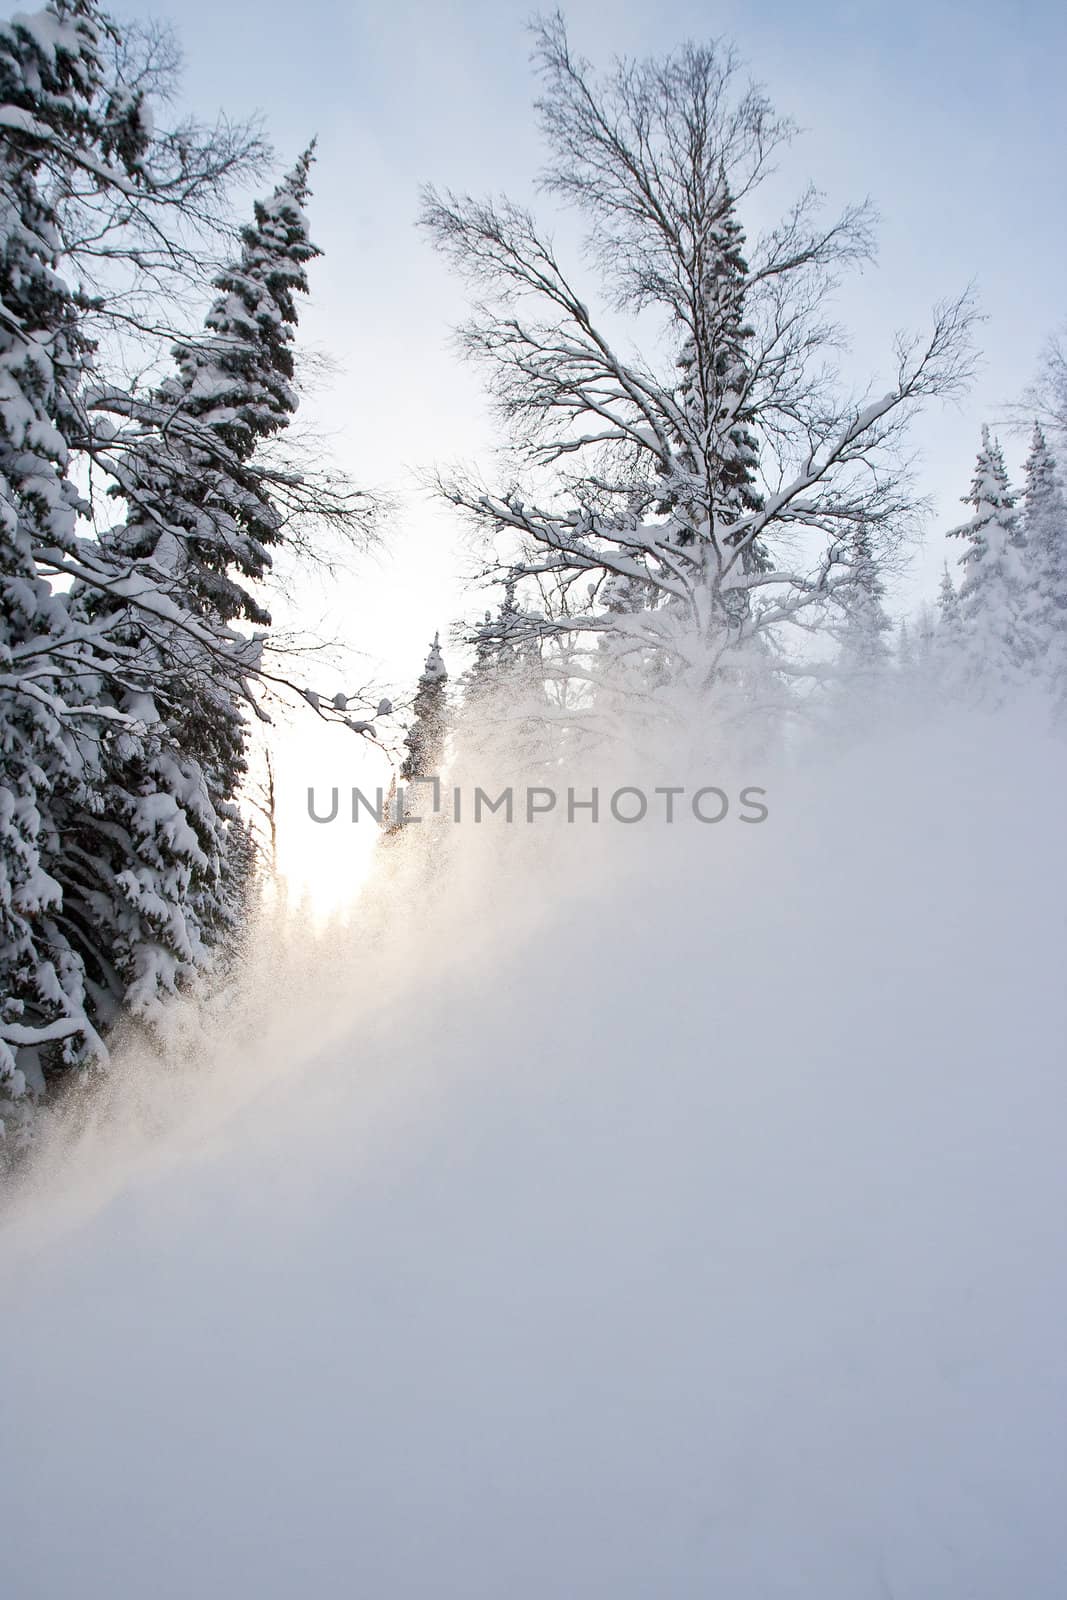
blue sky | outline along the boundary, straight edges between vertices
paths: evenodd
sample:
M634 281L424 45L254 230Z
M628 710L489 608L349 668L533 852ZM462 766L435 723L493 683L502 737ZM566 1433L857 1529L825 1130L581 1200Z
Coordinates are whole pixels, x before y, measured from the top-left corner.
M524 26L530 7L507 0L446 7L405 0L371 6L285 0L153 1L148 8L177 26L187 57L186 99L201 110L262 111L281 156L292 157L314 132L320 140L312 225L326 256L316 267L305 331L312 344L330 350L342 369L313 406L332 432L337 453L361 480L400 493L387 551L351 583L309 599L390 677L411 677L434 629L479 607L461 592L455 575L469 562L451 519L430 505L413 476L441 459L487 459L490 434L476 374L459 365L449 347L449 328L463 313L462 293L413 226L421 181L525 195L540 160ZM959 407L932 410L914 441L922 450L921 482L937 503L927 542L897 600L904 607L933 592L945 549L940 533L960 515L981 421L996 421L1031 376L1042 342L1065 317L1067 97L1061 95L1067 16L1054 5L807 4L619 6L610 9L582 0L565 8L575 44L590 58L665 50L687 37L730 36L776 103L803 127L782 179L797 187L812 178L834 204L870 195L882 215L880 263L841 295L841 313L854 336L853 373L876 371L897 328L921 326L933 301L974 281L986 321L979 334L985 360L972 393ZM1009 439L1009 458L1018 461L1022 447Z

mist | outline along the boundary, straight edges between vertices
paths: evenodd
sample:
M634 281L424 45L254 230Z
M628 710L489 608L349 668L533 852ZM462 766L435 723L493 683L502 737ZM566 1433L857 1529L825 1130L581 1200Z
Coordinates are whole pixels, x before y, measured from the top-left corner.
M265 909L227 991L176 1011L165 1050L129 1039L104 1086L52 1124L5 1205L3 1289L9 1360L2 1401L7 1527L0 1554L4 1594L28 1597L457 1597L759 1597L1052 1596L1064 1573L1067 1185L1063 1159L1064 749L1020 713L890 725L877 741L798 749L744 770L767 790L766 822L524 823L408 829L344 919L316 930L280 903Z

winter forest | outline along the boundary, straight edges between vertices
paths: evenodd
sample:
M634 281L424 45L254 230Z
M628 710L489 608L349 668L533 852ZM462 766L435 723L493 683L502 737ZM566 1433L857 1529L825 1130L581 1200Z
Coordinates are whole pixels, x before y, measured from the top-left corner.
M1065 1581L1067 1223L1062 796L1067 775L1067 336L1049 319L999 397L984 379L998 335L982 275L1007 254L1014 300L1038 270L1012 195L991 193L977 258L955 280L917 220L908 271L926 316L901 329L879 265L879 170L852 200L806 165L808 137L857 141L841 107L764 76L735 10L667 13L641 51L587 11L501 20L512 128L466 112L503 183L489 194L418 137L419 73L446 79L463 49L408 7L392 116L410 121L418 183L394 197L370 145L346 147L305 90L306 136L290 148L241 97L206 117L187 96L182 60L213 19L111 16L94 0L57 0L0 22L0 1224L6 1352L0 1443L10 1498L0 1552L4 1596L513 1596L1053 1599ZM400 301L427 272L441 294L407 342L370 274L377 248ZM930 148L900 152L900 183L951 194L956 172ZM428 429L417 399L439 360L456 399ZM1021 51L1054 56L1063 25L1035 5ZM349 210L360 250L335 261L320 239ZM411 225L402 257L381 245L393 199ZM345 325L313 320L321 284L347 305ZM394 434L403 471L384 471L376 427ZM969 440L970 461L937 449L947 427ZM1049 164L1048 211L1065 212L1056 162ZM302 32L341 20L318 0Z

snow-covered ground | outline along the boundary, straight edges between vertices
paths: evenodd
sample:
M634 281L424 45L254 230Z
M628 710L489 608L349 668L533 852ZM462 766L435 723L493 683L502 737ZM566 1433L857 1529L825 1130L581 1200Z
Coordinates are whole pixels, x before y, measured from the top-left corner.
M0 1591L11 1600L326 1600L709 1600L1054 1600L1067 1582L1067 1229L1064 752L1015 722L889 735L875 748L770 775L766 824L468 829L428 882L400 862L345 930L280 940L267 927L230 1009L180 1024L171 1064L148 1070L135 1044L77 1139L61 1131L9 1208L1 1241L7 1363L0 1401L5 1482Z

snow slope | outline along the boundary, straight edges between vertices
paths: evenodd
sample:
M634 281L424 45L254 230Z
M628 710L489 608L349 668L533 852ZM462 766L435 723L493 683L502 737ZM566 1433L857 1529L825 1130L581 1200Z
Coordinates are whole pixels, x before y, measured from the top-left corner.
M46 1151L28 1189L11 1197L2 1240L7 1372L0 1396L5 1486L0 1591L11 1600L165 1600L358 1596L363 1600L877 1600L1053 1600L1066 1583L1067 1165L1064 1161L1064 752L1021 726L974 721L952 733L896 734L870 750L771 775L766 825L471 830L419 893L404 875L345 932L262 949L229 1012L182 1026L170 1067L118 1073L107 1113Z

